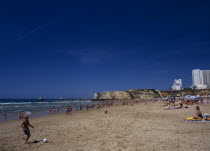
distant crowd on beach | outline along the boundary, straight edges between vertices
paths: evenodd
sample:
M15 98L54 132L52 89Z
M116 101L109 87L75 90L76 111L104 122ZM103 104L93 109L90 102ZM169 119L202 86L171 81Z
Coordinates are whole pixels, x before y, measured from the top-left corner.
M120 105L129 105L133 106L134 104L143 103L146 105L149 104L159 102L164 104L161 106L165 108L163 108L164 110L179 109L184 108L188 108L189 105L192 105L197 104L195 105L204 104L210 104L210 97L209 95L206 97L198 97L191 99L193 98L181 97L175 97L163 98L145 99L126 100L116 101L106 101L95 104L96 103L91 103L86 105L82 105L78 106L78 109L75 109L74 107L74 110L79 110L79 111L84 110L88 111L94 109L99 109L107 107L115 106ZM53 108L49 108L48 111L50 114L59 113L60 110L64 110L63 109ZM72 114L73 110L73 107L68 105L65 110L65 114ZM23 120L25 113L24 111L19 111L18 114L18 120ZM5 110L2 111L3 119L6 120L7 120L7 111Z
M48 111L50 113L58 113L59 111L59 109L57 108L49 108Z
M188 121L193 121L193 120L197 121L200 120L209 121L210 119L210 115L208 114L202 114L202 113L199 106L197 105L205 104L209 104L210 102L210 97L198 97L192 98L182 97L178 97L180 98L172 99L167 99L163 100L164 105L161 107L164 107L164 110L166 110L179 109L186 108L184 109L188 108L189 105L196 105L195 109L196 111L195 115L192 117L187 118Z
M87 104L86 106L82 105L79 106L79 110L82 111L80 110L86 109L86 111L88 111L92 109L100 109L102 108L115 106L120 105L129 105L133 106L134 103L136 103L136 104L142 101L140 100L135 100L129 101L125 100L127 101L112 101L104 102L96 104ZM67 106L65 114L68 114L72 112L72 108L71 106Z
M95 109L99 110L104 108L103 112L105 113L103 114L108 114L110 113L109 108L113 106L119 106L117 105L126 106L133 106L137 104L141 103L145 105L150 105L154 103L159 103L164 104L159 107L163 107L163 110L185 109L189 108L187 107L189 106L196 105L195 108L195 115L191 118L189 119L196 120L201 120L210 121L210 116L207 114L203 115L201 110L199 106L199 105L206 104L210 104L210 97L196 97L192 99L193 98L181 97L171 97L167 98L162 98L146 99L142 99L114 101L108 101L98 102L96 105L96 102L84 105L80 105L76 110L80 111L85 110L87 111ZM34 128L29 122L29 118L27 112L20 110L18 113L18 119L19 121L23 121L21 125L23 131L26 136L25 141L25 143L28 143L28 140L31 135L29 128L30 127ZM69 105L68 105L65 110L65 114L67 115L71 115L73 111L73 107ZM58 113L60 109L56 108L49 108L48 111L50 114L53 113ZM8 111L4 110L2 111L4 120L8 119L7 118L7 112Z

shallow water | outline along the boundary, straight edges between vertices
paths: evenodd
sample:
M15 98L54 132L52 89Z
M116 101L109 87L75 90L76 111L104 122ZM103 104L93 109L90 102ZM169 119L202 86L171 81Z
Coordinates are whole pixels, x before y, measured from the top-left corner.
M51 108L55 108L59 110L59 112L57 113L65 112L66 106L72 106L73 110L79 110L79 106L81 105L85 106L88 104L96 104L100 102L91 102L91 100L61 100L50 99L44 100L26 99L4 99L0 100L0 112L1 110L0 122L5 121L3 117L3 115L2 111L7 111L7 119L5 120L13 120L18 119L18 113L20 110L32 112L31 113L30 117L33 117L45 115L49 114L48 109Z

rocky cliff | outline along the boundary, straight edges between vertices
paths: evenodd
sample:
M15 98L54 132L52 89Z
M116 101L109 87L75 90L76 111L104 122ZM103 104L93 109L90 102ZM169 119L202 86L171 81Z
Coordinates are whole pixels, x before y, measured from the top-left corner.
M108 91L101 93L95 93L94 96L93 101L108 100L124 100L141 99L148 99L166 97L182 96L191 95L202 95L202 96L206 95L210 95L210 89L201 90L185 89L184 89L180 91L159 91L152 89L132 89L134 90L122 91Z
M93 100L95 101L106 100L124 100L141 99L146 99L159 98L160 96L160 94L156 91L152 89L133 89L135 90L121 91L108 91L101 93L95 93L94 96Z

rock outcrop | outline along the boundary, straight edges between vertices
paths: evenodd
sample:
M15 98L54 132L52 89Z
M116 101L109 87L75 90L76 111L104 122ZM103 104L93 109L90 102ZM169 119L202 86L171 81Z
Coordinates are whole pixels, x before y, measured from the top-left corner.
M98 93L98 92L94 94L94 96L93 101L108 100L124 100L141 99L149 99L156 98L160 97L160 94L156 91L152 89L133 89L135 90L121 91L107 91L102 93Z
M105 91L107 92L99 93L95 93L94 96L93 100L97 101L98 100L122 100L126 99L127 100L131 100L132 98L132 97L129 91Z
M132 89L134 90L122 91L107 91L102 93L98 93L98 92L94 94L93 102L94 101L111 100L124 100L141 99L148 99L166 97L185 96L188 95L202 95L202 96L206 95L210 95L210 89L201 90L185 89L184 89L180 91L160 91L152 89Z
M132 89L134 90L129 90L129 92L130 92L133 99L149 99L156 98L160 98L160 94L155 90L151 89Z

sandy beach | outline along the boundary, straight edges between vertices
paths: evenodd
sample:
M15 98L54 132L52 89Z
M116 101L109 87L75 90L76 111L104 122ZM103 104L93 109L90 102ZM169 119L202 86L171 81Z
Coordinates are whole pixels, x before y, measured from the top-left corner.
M77 111L70 115L58 114L32 118L31 117L30 122L35 128L31 130L31 134L30 142L36 140L38 141L47 138L49 142L45 143L41 141L36 143L24 144L23 139L24 135L20 127L21 123L20 121L9 121L0 123L0 150L13 151L34 151L32 150L41 151L119 151L164 151L177 151L175 150L184 151L210 151L210 123L183 122L184 117L192 117L195 113L195 105L191 105L188 109L164 110L161 103L157 102L158 103L144 105L143 103L137 104L133 106L122 106L106 107L110 113L108 114L104 114L104 109L96 109L88 111ZM210 113L210 105L206 105L199 105L203 114Z

